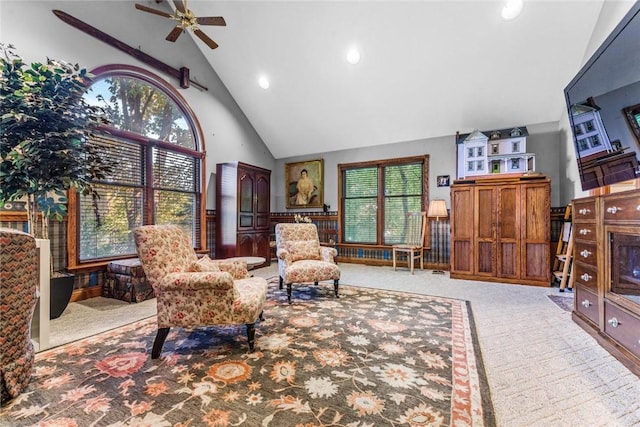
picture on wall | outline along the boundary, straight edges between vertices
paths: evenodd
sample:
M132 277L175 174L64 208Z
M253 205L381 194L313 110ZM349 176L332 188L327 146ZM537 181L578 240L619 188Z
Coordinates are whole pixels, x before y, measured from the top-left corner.
M446 187L450 186L450 176L448 175L439 175L441 176L437 176L437 186L440 187Z
M315 208L316 207L322 208L324 203L323 196L323 159L314 160L285 164L285 181L287 198L286 205L287 209Z

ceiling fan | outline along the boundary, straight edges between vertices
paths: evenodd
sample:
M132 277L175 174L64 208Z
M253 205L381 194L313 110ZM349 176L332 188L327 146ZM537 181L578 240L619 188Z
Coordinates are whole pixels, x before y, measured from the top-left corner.
M168 18L179 22L168 35L165 39L174 43L183 31L189 29L206 44L212 49L218 48L218 44L204 33L199 27L201 25L226 26L226 23L223 17L196 17L191 10L187 8L187 0L173 0L176 8L176 13L172 14L145 6L141 4L136 3L134 8L147 12Z

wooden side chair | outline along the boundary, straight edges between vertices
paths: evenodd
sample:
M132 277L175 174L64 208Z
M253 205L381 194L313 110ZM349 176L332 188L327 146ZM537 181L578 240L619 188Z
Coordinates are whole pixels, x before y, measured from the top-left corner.
M396 270L397 258L398 253L405 253L407 257L408 265L412 275L414 272L415 259L419 259L420 263L420 269L424 269L424 243L427 220L427 212L412 212L407 215L405 242L397 244L392 246L393 254L393 269Z

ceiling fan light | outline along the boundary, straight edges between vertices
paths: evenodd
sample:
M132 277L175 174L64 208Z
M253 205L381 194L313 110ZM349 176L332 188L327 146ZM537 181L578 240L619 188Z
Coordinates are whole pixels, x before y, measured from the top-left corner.
M519 16L522 11L524 4L524 0L507 0L502 10L501 15L504 20L510 20L514 19Z
M347 52L346 57L347 62L353 65L357 64L360 60L360 54L358 50L354 48L352 48Z
M270 83L268 78L265 76L260 76L258 79L258 84L261 88L266 90L267 89L270 87Z

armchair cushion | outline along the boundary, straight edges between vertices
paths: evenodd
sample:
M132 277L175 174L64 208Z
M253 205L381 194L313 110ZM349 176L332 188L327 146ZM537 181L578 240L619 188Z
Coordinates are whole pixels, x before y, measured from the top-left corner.
M212 259L207 255L205 255L196 261L189 264L187 271L194 272L229 272L234 280L242 279L250 277L246 261L238 260L224 260L226 259L218 260Z
M219 260L212 260L220 269L222 271L230 273L235 280L243 279L251 277L248 270L247 262L242 260L228 260L223 259Z
M282 243L281 248L285 250L284 256L288 262L295 262L301 260L321 260L319 240L298 240L296 241L287 241Z
M192 272L217 272L221 271L217 264L207 255L205 255L196 261L190 263L187 268L187 271Z

